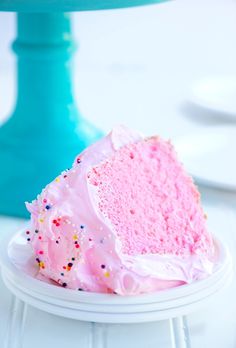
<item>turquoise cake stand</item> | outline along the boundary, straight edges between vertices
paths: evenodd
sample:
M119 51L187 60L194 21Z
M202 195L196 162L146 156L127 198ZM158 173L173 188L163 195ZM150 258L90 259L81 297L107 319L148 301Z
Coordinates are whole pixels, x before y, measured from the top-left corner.
M75 156L87 146L98 139L102 135L100 130L85 120L78 111L73 95L71 72L71 60L76 47L71 31L70 12L75 11L110 9L143 5L153 3L163 2L163 0L52 0L0 0L0 11L17 11L17 37L13 44L13 49L17 57L17 88L18 94L13 114L0 129L0 161L1 169L0 192L0 214L28 217L23 202L33 200L44 186L64 169L70 167Z

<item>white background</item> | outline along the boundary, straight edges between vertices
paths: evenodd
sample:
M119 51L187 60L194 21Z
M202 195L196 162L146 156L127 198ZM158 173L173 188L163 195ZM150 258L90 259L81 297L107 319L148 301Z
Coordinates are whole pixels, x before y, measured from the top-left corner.
M147 134L158 133L165 137L171 137L185 133L202 125L202 111L189 110L189 106L185 104L191 91L192 85L201 77L220 75L236 75L236 50L235 46L236 22L236 2L232 0L177 0L158 5L121 10L77 13L73 16L75 38L79 43L79 48L75 57L75 84L76 100L83 115L107 131L116 123L123 123L133 126L135 120L135 127ZM8 117L13 106L14 94L14 58L10 49L10 43L15 35L15 14L0 13L0 20L0 79L0 117Z

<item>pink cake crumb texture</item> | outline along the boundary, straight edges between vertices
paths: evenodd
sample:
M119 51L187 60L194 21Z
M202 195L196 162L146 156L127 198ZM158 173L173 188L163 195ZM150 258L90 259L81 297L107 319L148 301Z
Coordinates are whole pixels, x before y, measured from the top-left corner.
M99 210L110 223L122 244L122 252L129 255L143 254L150 253L184 255L192 254L198 252L207 253L212 242L211 238L206 230L204 214L199 202L199 194L190 177L185 172L181 164L176 158L176 154L171 144L162 140L157 136L121 147L112 157L93 167L88 174L90 184L96 187Z

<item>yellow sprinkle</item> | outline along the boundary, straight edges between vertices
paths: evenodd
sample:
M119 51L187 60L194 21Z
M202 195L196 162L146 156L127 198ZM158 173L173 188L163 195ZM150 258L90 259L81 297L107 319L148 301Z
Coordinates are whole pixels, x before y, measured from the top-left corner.
M60 180L60 178L58 177L54 180L57 182L61 181Z
M109 276L110 278L110 274L107 270L104 274L104 276L108 278Z
M40 218L39 221L39 222L43 223L41 222L44 222L44 219Z
M78 239L77 235L74 235L73 238L73 240L77 240Z
M40 268L44 268L45 266L44 262L42 260L40 263L39 261L39 266Z

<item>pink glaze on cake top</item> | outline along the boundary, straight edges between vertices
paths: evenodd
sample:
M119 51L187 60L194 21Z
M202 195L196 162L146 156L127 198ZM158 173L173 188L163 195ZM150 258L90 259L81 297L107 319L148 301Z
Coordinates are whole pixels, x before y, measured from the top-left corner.
M35 201L26 205L31 214L31 228L26 232L26 236L33 249L40 274L55 281L65 287L80 290L102 292L113 292L123 295L132 295L160 290L192 282L205 277L212 273L214 268L214 246L211 235L207 232L203 210L200 205L199 194L191 179L185 172L178 160L171 144L157 137L143 139L139 134L122 127L117 127L109 135L87 149L77 157L71 169L64 172L45 188Z

